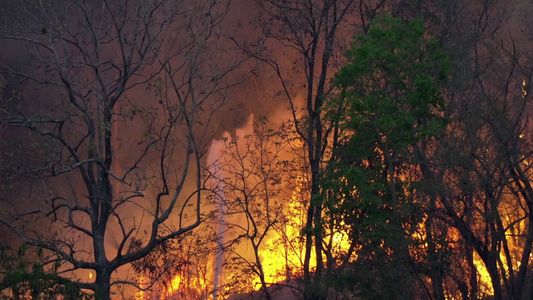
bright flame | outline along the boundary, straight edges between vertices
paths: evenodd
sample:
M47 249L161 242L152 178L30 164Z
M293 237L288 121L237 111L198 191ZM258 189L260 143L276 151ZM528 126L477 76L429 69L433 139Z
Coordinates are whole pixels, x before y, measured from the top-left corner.
M173 299L213 299L213 295L206 295L209 286L206 280L198 274L193 274L190 276L185 276L181 274L176 274L169 282L165 282L158 286L154 286L154 289L149 292L138 290L135 295L135 300L156 299L168 300ZM145 277L141 277L141 287L145 288L150 283Z
M491 278L483 262L474 250L474 264L477 270L478 275L479 289L479 291L483 294L481 295L489 296L493 296L494 294L494 290L493 290Z
M144 300L146 295L145 296L145 292L141 290L137 290L135 294L135 300ZM141 276L139 282L139 283L142 288L143 283L145 283L146 279L144 276Z
M296 187L291 196L292 201L288 204L287 215L287 222L281 225L277 234L266 242L260 254L261 260L265 274L265 278L268 283L274 283L286 280L290 280L292 275L300 273L304 254L303 244L300 238L300 228L302 228L304 219L302 213L306 211L301 199L302 195L302 191L307 183L304 177L300 176ZM259 278L254 280L254 288L257 290L261 288L261 283ZM315 267L313 256L311 262L311 268Z

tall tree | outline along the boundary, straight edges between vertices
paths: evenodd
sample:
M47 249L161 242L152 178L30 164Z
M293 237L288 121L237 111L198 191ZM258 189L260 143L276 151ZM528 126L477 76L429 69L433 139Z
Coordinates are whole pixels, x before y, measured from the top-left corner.
M416 281L417 266L410 252L416 241L414 236L423 216L423 205L417 201L417 190L420 189L417 158L413 149L416 144L426 143L436 136L444 132L446 121L442 116L444 101L439 89L446 77L447 61L436 40L426 38L422 19L411 19L407 23L397 18L381 17L372 23L367 34L359 36L346 54L349 61L336 75L336 82L340 90L338 96L328 103L328 116L331 122L339 124L338 138L332 156L331 169L325 174L322 186L328 189L328 197L325 202L326 214L329 218L342 220L345 231L349 233L350 247L345 250L347 257L342 263L354 265L343 270L352 273L358 283L349 288L360 297L372 298L378 295L385 299L397 297L413 297L414 290L402 288L409 282Z
M455 255L448 274L449 278L447 290L459 290L463 298L467 299L492 295L498 299L507 298L518 299L529 293L522 280L527 274L524 256L529 257L531 249L517 244L528 245L527 237L530 236L529 219L528 168L524 162L530 157L527 134L529 109L527 101L531 67L527 57L530 41L516 38L518 32L525 32L518 15L503 8L503 1L484 1L477 3L442 2L437 4L442 14L441 24L433 28L449 57L452 64L450 80L445 93L447 100L446 114L451 118L450 128L430 154L422 149L420 159L423 163L424 179L436 183L432 198L438 200L433 220L434 226L454 228L448 232L448 239L458 245L453 251ZM509 207L521 208L511 211Z
M365 29L369 18L375 16L376 12L383 8L384 1L323 0L287 1L270 0L257 2L261 10L260 22L262 31L264 36L254 49L243 47L248 54L266 64L273 72L280 85L278 96L287 101L295 127L296 134L305 144L306 153L302 158L308 169L309 177L306 221L302 233L305 239L305 253L303 264L305 299L324 299L327 294L327 288L323 283L326 265L323 245L325 236L322 215L323 204L321 198L321 191L318 181L326 160L328 148L328 140L333 128L324 122L322 110L326 99L333 89L328 81L342 58L341 53L347 47L354 24L360 21ZM326 234L330 239L334 236Z
M139 1L26 1L4 2L1 10L3 21L0 37L24 53L23 64L6 61L3 66L4 77L8 80L0 106L0 123L2 130L2 201L6 208L1 211L0 223L11 230L26 244L39 247L53 254L63 263L59 269L62 276L73 279L87 272L75 272L84 269L95 273L94 282L77 279L77 286L93 291L98 299L109 299L112 285L136 283L123 278L111 278L114 271L147 255L159 244L188 232L198 226L202 220L202 161L211 137L209 122L216 110L225 100L228 89L240 80L229 80L228 75L238 67L241 59L232 56L230 51L220 51L224 43L218 34L218 27L227 14L227 4L210 1L173 1L161 0ZM224 61L216 55L225 54Z

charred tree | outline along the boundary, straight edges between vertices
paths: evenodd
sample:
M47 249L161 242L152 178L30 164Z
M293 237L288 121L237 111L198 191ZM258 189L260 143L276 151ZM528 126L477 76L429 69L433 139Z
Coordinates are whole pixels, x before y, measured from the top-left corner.
M11 1L3 4L1 11L4 23L0 29L0 38L24 55L9 55L13 60L3 62L3 75L7 82L7 89L20 92L2 98L0 106L0 125L3 131L2 184L2 200L9 208L1 211L0 223L16 234L24 243L44 249L61 261L60 275L69 279L91 271L96 275L94 281L77 280L80 288L93 291L97 299L109 299L114 285L129 284L142 288L131 278L116 278L115 271L148 255L156 246L196 228L203 220L202 162L212 135L211 117L225 101L228 89L240 81L227 78L243 60L232 56L231 51L225 52L226 64L214 54L212 48L221 49L223 43L217 31L229 8L226 4L218 4L213 1L152 1Z

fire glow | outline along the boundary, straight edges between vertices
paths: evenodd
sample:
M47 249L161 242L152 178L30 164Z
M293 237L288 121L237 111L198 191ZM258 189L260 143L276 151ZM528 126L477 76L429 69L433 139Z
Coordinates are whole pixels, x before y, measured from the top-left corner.
M277 298L276 292L285 287L297 299L360 299L359 294L398 293L398 298L463 299L524 299L532 296L533 194L532 178L533 156L530 95L532 35L511 18L515 11L530 11L519 6L507 18L498 1L467 2L457 7L445 6L446 1L430 1L422 14L433 18L417 20L418 9L403 1L358 1L334 1L235 1L236 11L228 1L106 1L100 10L92 1L75 1L67 5L37 1L9 1L1 10L8 26L0 30L0 40L29 43L1 63L0 102L0 160L5 179L1 183L0 225L14 234L23 245L18 252L8 244L0 275L4 296L58 294L66 282L90 297L150 299L208 299ZM35 287L27 276L7 285L13 270L29 275L52 275L49 286ZM242 9L251 13L231 27ZM28 62L18 72L19 56ZM70 16L60 22L52 21L56 15ZM26 245L35 253L25 257ZM123 16L123 25L114 17Z
M192 277L192 281L185 282L184 274L175 274L169 282L163 284L163 291L155 293L162 299L181 299L187 289L196 289L200 291L210 291L207 295L194 299L218 299L230 288L235 288L237 271L229 270L223 262L227 260L231 253L222 246L235 238L236 231L227 228L233 223L242 223L245 212L232 210L230 201L223 197L232 197L224 191L229 187L223 182L228 180L227 169L234 170L235 165L243 164L243 161L236 160L237 156L228 154L232 147L243 147L248 151L257 149L250 149L250 145L243 146L246 140L252 140L256 132L254 128L254 119L252 115L248 123L241 128L236 130L233 134L225 133L222 138L212 141L207 161L214 191L213 204L217 216L213 226L219 226L216 230L218 236L212 249L213 253L212 258L208 263L213 268L208 268L207 280ZM309 185L305 171L295 171L288 176L294 181L283 185L291 188L289 192L281 193L278 197L290 197L290 201L284 201L282 205L283 216L279 216L280 220L273 223L272 228L265 237L258 250L258 261L254 261L253 254L245 239L233 252L238 252L238 257L245 257L252 264L260 264L267 286L290 282L301 278L304 253L305 249L301 233L304 226L309 193ZM262 283L255 269L248 283L237 283L239 290L251 292L262 290ZM348 234L341 232L335 232L332 238L334 246L337 252L346 251L349 246ZM154 293L138 291L135 299L150 299L154 297ZM316 266L316 259L313 252L310 267L312 271ZM293 141L286 146L294 148L295 142ZM302 147L302 143L296 143L296 146ZM239 229L243 224L238 224ZM278 199L274 201L279 204Z

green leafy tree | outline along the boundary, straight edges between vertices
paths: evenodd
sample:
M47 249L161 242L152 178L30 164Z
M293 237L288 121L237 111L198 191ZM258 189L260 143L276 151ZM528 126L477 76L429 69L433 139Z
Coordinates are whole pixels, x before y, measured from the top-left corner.
M329 101L327 108L328 119L337 125L330 167L322 182L326 197L325 201L328 218L337 220L334 224L349 233L350 244L343 259L337 264L344 265L342 278L357 279L352 291L364 298L411 298L416 290L411 287L418 271L417 263L410 251L417 243L423 243L422 238L415 235L424 216L424 203L418 200L418 190L423 190L413 145L429 142L444 131L447 122L442 113L444 100L440 92L440 85L445 80L448 63L437 41L426 37L423 21L419 19L412 19L407 22L397 18L379 17L364 35L359 35L346 55L349 62L336 74L335 81L339 91L338 96Z
M0 246L0 299L53 299L59 296L63 299L91 299L91 296L81 291L77 284L70 280L63 278L59 275L59 269L62 264L61 258L53 257L46 257L42 248L34 247L29 247L23 243L16 252L5 243Z

